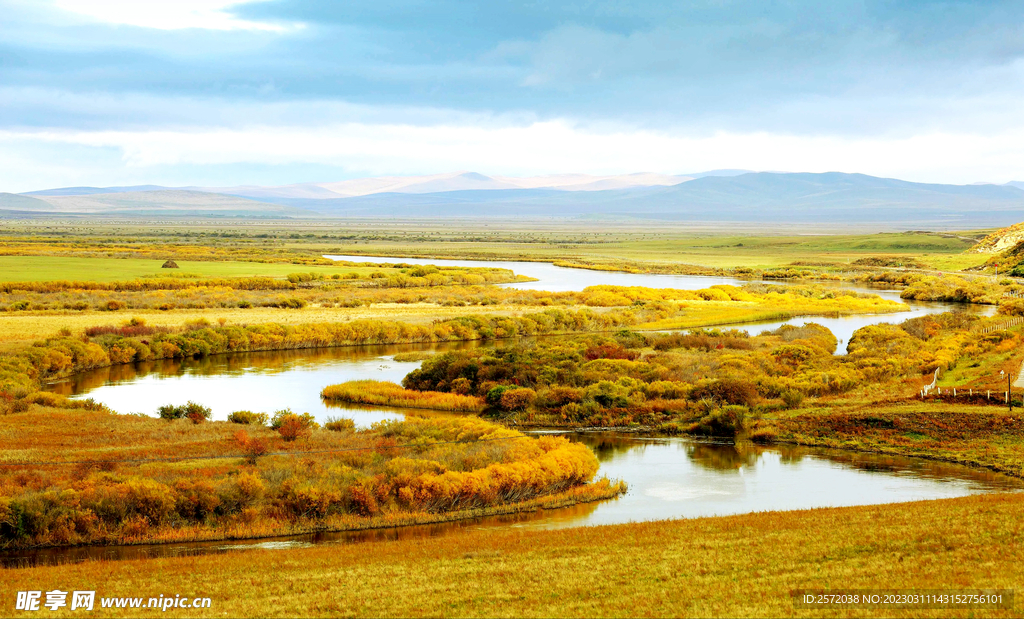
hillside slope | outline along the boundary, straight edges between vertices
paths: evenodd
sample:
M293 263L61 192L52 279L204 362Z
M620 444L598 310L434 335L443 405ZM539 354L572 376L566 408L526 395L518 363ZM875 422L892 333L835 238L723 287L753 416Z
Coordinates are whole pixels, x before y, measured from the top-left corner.
M50 204L42 200L24 195L7 193L0 193L0 210L9 211L14 211L45 212L54 210Z
M1012 249L1022 242L1024 242L1024 223L1019 223L999 230L987 236L967 251L971 253L996 254Z

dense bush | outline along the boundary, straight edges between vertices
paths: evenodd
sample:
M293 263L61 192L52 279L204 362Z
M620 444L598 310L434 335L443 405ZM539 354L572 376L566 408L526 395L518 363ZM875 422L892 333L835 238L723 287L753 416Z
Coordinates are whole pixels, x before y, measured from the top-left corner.
M745 421L749 410L742 406L727 406L722 408L713 410L687 429L688 433L699 435L718 437L736 437L745 427Z
M237 411L230 413L227 420L232 423L247 425L255 425L262 426L267 424L269 417L266 413L255 413L251 411Z
M185 405L163 405L158 408L158 413L161 418L167 420L186 418L197 424L209 419L212 413L211 409L201 405L192 401L188 401Z
M345 418L328 418L328 419L323 426L326 430L338 432L350 432L355 431L355 422L353 419Z
M748 406L754 405L758 398L757 388L747 381L730 378L723 378L699 383L690 391L689 398L696 401L703 400L709 400L717 403Z
M309 413L296 414L289 409L284 409L274 412L270 421L270 428L274 430L278 430L288 421L292 419L297 419L299 424L304 427L312 429L313 428L319 427L313 415Z
M499 401L499 405L503 410L510 411L519 411L524 410L533 404L536 398L536 394L533 389L518 387L513 387L502 392Z

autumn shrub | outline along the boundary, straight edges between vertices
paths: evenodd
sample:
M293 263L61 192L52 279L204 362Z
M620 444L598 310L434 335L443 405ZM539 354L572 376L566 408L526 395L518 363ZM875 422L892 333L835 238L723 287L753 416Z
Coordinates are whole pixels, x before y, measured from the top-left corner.
M277 430L283 426L286 421L293 418L298 419L301 425L307 428L313 429L319 427L313 415L307 412L300 414L293 413L290 409L283 409L275 411L270 421L270 429Z
M316 272L312 272L308 273L292 273L287 275L286 278L289 282L294 284L299 283L303 283L321 280L324 280L324 275Z
M538 399L538 405L547 408L559 408L571 403L580 403L583 398L583 394L579 389L562 385L556 385L543 392L543 396Z
M770 426L760 426L753 429L749 434L749 439L753 442L761 444L769 444L773 443L777 440L778 436L776 429Z
M536 398L536 393L533 389L527 388L516 387L503 391L499 400L499 404L500 408L506 411L521 411L526 409L532 405Z
M734 437L744 429L747 415L749 411L745 406L730 405L712 411L687 428L687 433L698 435L720 437Z
M584 359L588 360L603 359L621 359L634 360L639 357L639 352L628 349L618 344L607 343L590 347L584 353Z
M267 424L269 417L266 413L255 413L251 411L243 410L245 411L236 411L229 414L227 420L232 423L247 425L254 425L263 426Z
M164 405L158 408L158 414L162 419L169 420L187 418L195 424L201 423L209 419L212 413L211 409L190 400L185 405Z
M296 414L287 409L281 411L277 411L271 421L271 427L276 430L285 441L292 441L309 436L312 430L320 427L312 415L308 413Z
M486 393L485 400L488 405L492 407L500 407L502 398L505 392L515 388L510 385L498 385L489 389Z
M212 412L210 408L202 406L196 403L189 401L185 406L184 417L196 424L202 423L210 418Z
M181 418L184 414L184 412L182 408L178 406L169 404L160 406L157 411L160 418L167 420L172 420Z
M705 399L724 404L751 406L755 404L758 398L758 394L755 386L747 381L727 377L714 380L703 381L694 386L689 395L691 400L696 401Z
M250 464L255 465L259 457L268 453L269 449L268 443L262 438L250 436L245 430L238 430L234 435L234 439L245 458Z
M800 407L804 400L804 394L795 390L787 390L780 395L787 409L795 409Z
M355 422L353 419L345 418L336 418L330 417L324 424L324 429L336 432L351 432L355 430Z

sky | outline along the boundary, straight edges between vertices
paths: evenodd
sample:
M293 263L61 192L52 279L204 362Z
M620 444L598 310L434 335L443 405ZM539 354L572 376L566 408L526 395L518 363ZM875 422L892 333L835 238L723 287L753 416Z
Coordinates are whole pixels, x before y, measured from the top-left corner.
M776 0L552 0L541 2L427 0L0 0L0 191L19 192L55 187L145 184L219 186L334 181L368 176L427 174L467 170L494 175L655 172L681 174L724 168L808 172L843 171L938 183L1005 182L1024 178L1024 1Z

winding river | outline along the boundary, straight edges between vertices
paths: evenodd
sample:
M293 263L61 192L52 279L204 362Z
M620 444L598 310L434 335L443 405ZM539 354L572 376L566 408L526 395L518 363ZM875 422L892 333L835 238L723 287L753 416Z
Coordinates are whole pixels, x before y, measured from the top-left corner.
M0 554L0 563L8 566L67 561L179 555L258 549L285 549L319 543L337 543L454 533L465 529L499 527L554 528L833 506L861 505L944 498L1024 488L1020 480L995 473L917 459L788 446L765 447L679 438L661 438L612 433L580 433L569 435L593 448L601 463L599 475L628 482L629 492L615 500L535 513L381 531L312 534L271 540L191 543L147 546L63 548ZM381 407L327 406L318 396L325 385L351 380L370 379L398 381L420 363L395 361L395 354L414 351L439 351L484 345L501 346L508 343L459 342L440 344L415 344L227 354L192 360L161 360L94 370L48 386L51 390L73 397L90 397L122 413L136 412L154 415L159 405L195 400L213 408L214 418L222 420L235 409L272 412L281 408L313 413L320 422L331 416L349 417L361 428L384 419L397 419L409 414L442 414ZM603 283L696 289L719 283L743 285L744 280L687 276L639 275L567 269L541 263L476 262L380 258L373 261L507 267L541 281L515 285L566 291ZM908 312L846 319L801 319L825 324L846 342L854 329L866 324L902 320L910 316L962 308L949 304L913 304ZM853 286L858 290L898 298L898 293ZM782 323L741 326L758 332ZM367 257L337 257L370 262Z
M598 285L635 286L696 290L715 285L744 286L752 281L731 277L625 273L562 267L540 262L485 261L402 258L344 255L329 255L325 258L342 261L447 266L507 268L538 281L504 284L500 286L523 290L580 291L587 287ZM756 334L764 330L773 330L784 324L800 325L810 321L820 324L831 330L838 340L837 354L845 354L850 337L857 329L882 322L898 322L918 316L951 311L962 311L991 316L996 307L940 302L925 302L901 299L899 290L856 283L823 280L814 283L875 295L908 305L907 311L898 313L833 317L802 317L789 320L733 325L729 327ZM809 283L805 281L769 280L764 282L775 285L799 285Z

